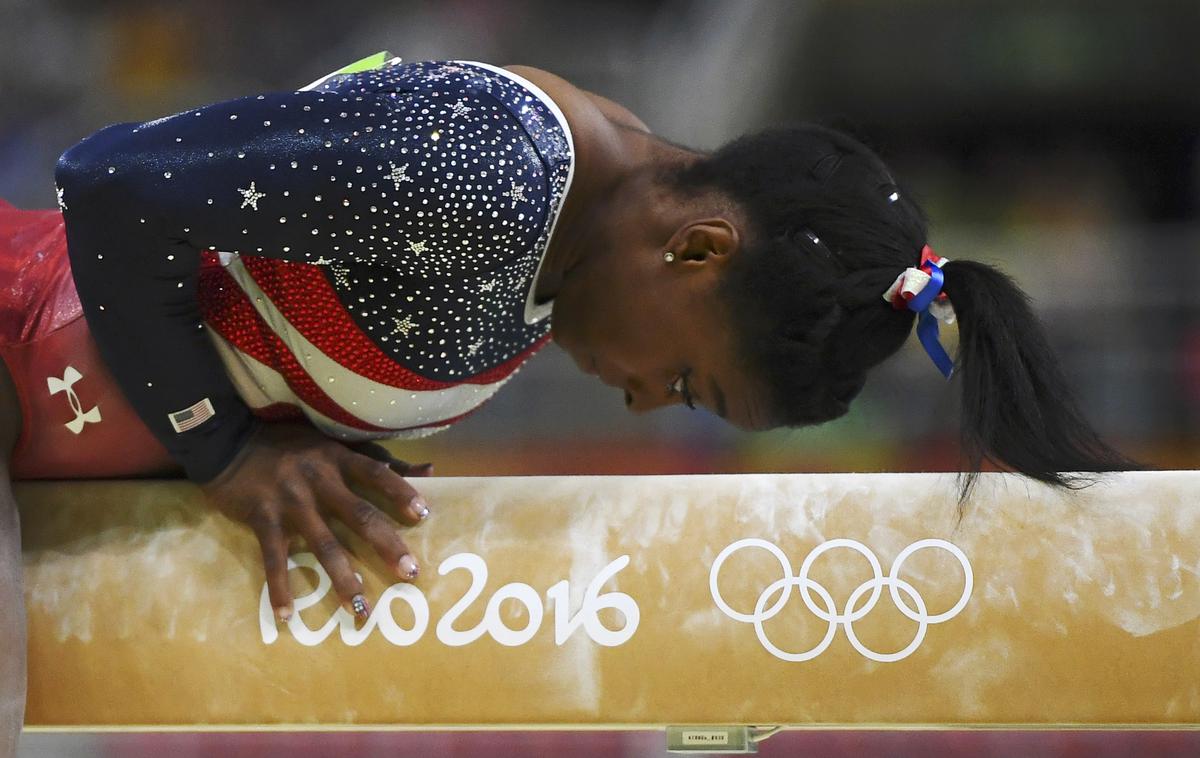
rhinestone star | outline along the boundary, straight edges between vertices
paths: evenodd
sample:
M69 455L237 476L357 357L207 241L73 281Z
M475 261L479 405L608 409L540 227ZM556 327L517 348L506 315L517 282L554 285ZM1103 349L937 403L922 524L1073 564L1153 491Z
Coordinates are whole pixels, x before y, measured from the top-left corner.
M515 180L510 179L511 188L502 194L511 199L511 207L515 209L517 202L529 202L524 193L526 189L524 185L518 185Z
M58 207L63 211L67 210L67 206L64 200L64 189L56 185L56 194Z
M413 253L418 254L425 253L428 249L427 245L425 241L418 241L414 242L410 241L408 244L408 250Z
M259 192L256 188L255 183L253 180L248 189L244 189L238 188L237 190L243 197L243 201L240 208L245 208L248 204L254 211L258 211L257 202L266 196L265 193Z
M459 100L454 103L451 107L451 118L462 116L464 116L474 109L466 105L465 101Z
M399 190L402 182L413 182L414 180L406 175L409 164L407 163L397 167L394 163L390 162L391 170L386 176L393 181L396 190Z
M409 333L416 325L412 320L410 316L406 315L403 319L393 317L393 321L395 322L395 327L389 336L393 336L398 333L403 335L404 337L408 337Z
M469 345L468 346L467 351L469 356L474 356L484 343L484 339L480 337L477 341Z
M342 266L332 265L329 270L333 273L335 281L335 286L339 286L348 288L350 285L349 279L350 269Z
M493 279L480 285L479 289L481 293L482 292L492 292L498 283L497 280Z

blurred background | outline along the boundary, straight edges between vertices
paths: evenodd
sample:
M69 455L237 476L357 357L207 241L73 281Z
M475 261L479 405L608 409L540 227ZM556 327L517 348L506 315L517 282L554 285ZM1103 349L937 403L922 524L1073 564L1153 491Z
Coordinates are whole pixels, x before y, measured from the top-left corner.
M54 207L52 168L62 150L110 122L152 119L200 104L262 91L296 88L366 54L386 49L407 59L458 58L541 67L626 105L665 138L708 149L744 132L791 121L836 119L854 124L931 214L933 247L942 255L996 262L1028 289L1089 415L1118 446L1158 468L1200 465L1200 108L1200 2L1172 0L1053 2L694 0L560 2L525 0L278 2L215 0L128 2L0 0L0 196L22 207ZM710 414L675 407L638 417L626 413L621 392L579 373L557 346L542 350L496 397L466 421L424 442L399 446L402 457L431 461L445 475L791 471L953 470L958 465L956 386L944 384L916 340L876 372L847 418L813 429L743 434Z
M54 207L53 165L63 149L110 122L151 119L193 106L261 91L293 88L384 48L406 59L455 58L542 67L631 108L655 131L674 141L709 149L748 130L800 120L853 122L932 217L932 245L941 255L996 262L1029 291L1088 416L1123 450L1158 468L1200 465L1200 3L1195 0L988 1L936 0L487 0L291 2L215 0L100 2L89 0L0 0L0 196L21 207ZM441 475L954 470L957 464L957 397L914 341L876 372L847 418L818 428L750 434L728 427L715 416L678 407L636 417L626 413L621 394L580 373L556 346L544 349L483 409L445 433L397 448L403 458L433 461ZM642 754L635 739L600 749L604 754ZM1087 755L1120 755L1089 743ZM909 755L899 740L888 755ZM974 755L998 754L979 742Z

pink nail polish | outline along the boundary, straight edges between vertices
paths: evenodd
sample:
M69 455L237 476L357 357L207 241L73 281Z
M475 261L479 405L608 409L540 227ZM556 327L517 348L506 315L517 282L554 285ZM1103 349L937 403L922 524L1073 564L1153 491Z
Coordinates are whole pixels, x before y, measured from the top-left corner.
M419 573L419 567L413 556L406 554L399 559L398 566L398 572L402 578L409 579L415 579Z
M419 520L423 520L429 516L429 510L424 500L419 496L413 499L410 503L410 511L414 517Z

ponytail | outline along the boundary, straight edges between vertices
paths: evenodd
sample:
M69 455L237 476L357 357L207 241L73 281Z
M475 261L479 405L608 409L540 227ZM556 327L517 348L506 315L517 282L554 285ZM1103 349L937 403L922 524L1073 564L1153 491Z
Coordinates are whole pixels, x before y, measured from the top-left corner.
M712 188L722 193L747 214L745 243L725 269L719 295L726 303L741 362L766 385L761 403L774 426L798 427L823 422L841 416L864 385L868 371L901 348L914 326L914 310L895 309L881 298L899 274L924 261L929 234L926 217L911 192L899 185L878 155L849 136L812 124L745 135L659 178L685 199ZM1083 418L1026 297L1003 273L980 263L954 259L945 263L942 289L953 306L960 325L958 375L962 383L963 500L969 492L984 460L1050 484L1077 489L1095 480L1086 473L1139 468L1104 443Z
M1008 276L985 264L956 258L946 264L943 291L948 295L959 322L959 349L956 373L962 385L961 441L967 465L962 488L963 498L969 493L982 462L986 459L1048 484L1079 489L1096 480L1086 473L1135 469L1141 467L1105 444L1081 414L1055 356L1024 292Z

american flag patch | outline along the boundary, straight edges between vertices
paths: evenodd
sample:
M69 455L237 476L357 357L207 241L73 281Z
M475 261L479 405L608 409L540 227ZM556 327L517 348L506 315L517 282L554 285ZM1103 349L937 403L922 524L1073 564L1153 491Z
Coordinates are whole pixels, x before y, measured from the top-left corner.
M206 397L192 406L182 410L167 415L176 433L182 433L198 426L216 414L210 399Z

